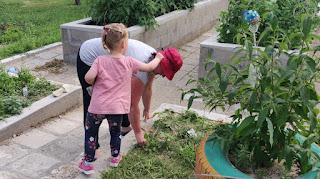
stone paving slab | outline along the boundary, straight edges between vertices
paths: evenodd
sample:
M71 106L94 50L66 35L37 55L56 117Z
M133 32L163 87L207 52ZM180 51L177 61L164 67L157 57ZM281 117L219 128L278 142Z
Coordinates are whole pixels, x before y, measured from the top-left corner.
M24 175L31 178L37 178L40 172L41 173L42 173L46 171L59 162L58 160L50 157L48 157L42 154L36 153L32 153L28 155L27 155L21 159L16 161L8 166L7 167L17 172L17 173L21 173L21 175Z
M184 62L183 66L187 65L191 65L195 67L196 66L198 66L199 60L198 61L199 57L195 58L193 58L189 56L183 59L183 64Z
M0 170L0 173L1 179L18 179L25 178L23 176L13 173L9 171L4 171Z
M53 158L55 158L62 162L71 161L78 157L81 152L83 149L84 137L77 137L63 136L58 140L54 140L42 147L38 150L40 154L41 153L44 154ZM84 131L82 129L81 131L82 135L79 136L83 136Z
M56 136L49 133L43 132L38 129L33 129L25 132L21 135L12 139L12 141L16 143L33 149L37 149L46 144L58 138Z
M65 115L64 118L65 119L69 120L74 121L81 124L83 123L83 107L81 106L82 107L78 107L72 110L68 111L68 115Z
M35 57L43 59L46 58L47 59L51 59L59 55L59 53L56 53L52 51L46 51L39 53L35 55Z
M10 145L1 145L0 148L0 166L1 168L9 164L13 161L17 160L23 157L28 154L29 151L28 148L16 144L12 144Z
M49 131L53 133L59 134L63 134L68 133L75 129L76 128L82 128L82 127L81 123L80 123L66 119L58 119L54 121L51 121L43 125L42 128Z
M183 68L182 66L180 70L183 71L188 72L193 71L196 66L191 64L183 64Z

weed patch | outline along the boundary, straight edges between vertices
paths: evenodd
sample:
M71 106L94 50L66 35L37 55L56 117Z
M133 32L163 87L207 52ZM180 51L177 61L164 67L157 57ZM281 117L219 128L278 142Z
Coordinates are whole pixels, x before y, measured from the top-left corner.
M159 119L155 123L152 129L145 137L148 141L145 147L136 146L127 153L123 158L118 168L103 172L101 173L102 178L157 178L194 178L195 162L196 151L199 144L203 137L217 126L218 123L199 116L194 112L190 111L186 111L180 114L176 113L171 110L166 110L162 113L158 113ZM192 128L196 133L187 134Z
M4 67L0 67L0 120L9 117L13 115L20 114L24 108L30 105L34 102L50 94L57 89L57 86L52 84L48 81L43 78L37 79L26 69L22 69L18 74L18 77L10 76L6 71ZM23 92L23 89L27 89L27 92Z
M14 24L2 24L4 25L0 25L1 34L0 39L0 43L3 44L17 41L21 36L23 32L22 28L23 30L24 25Z

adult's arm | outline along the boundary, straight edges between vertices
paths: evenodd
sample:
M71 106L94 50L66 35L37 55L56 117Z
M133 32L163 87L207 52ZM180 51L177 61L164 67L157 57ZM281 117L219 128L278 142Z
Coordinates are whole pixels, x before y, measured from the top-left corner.
M153 83L155 76L155 74L150 74L148 77L148 81L146 85L145 86L142 96L142 98L144 109L143 113L144 121L147 122L147 118L148 119L152 117L152 114L150 114L150 109L152 93L152 89Z

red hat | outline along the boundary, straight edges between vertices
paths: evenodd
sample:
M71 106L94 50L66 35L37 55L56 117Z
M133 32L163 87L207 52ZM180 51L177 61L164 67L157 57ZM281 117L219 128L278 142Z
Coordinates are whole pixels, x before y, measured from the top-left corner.
M179 52L174 48L173 47L169 47L163 51L160 51L156 53L160 53L165 57L161 60L160 65L161 67L163 72L168 79L171 81L177 71L182 67L183 63L182 59Z

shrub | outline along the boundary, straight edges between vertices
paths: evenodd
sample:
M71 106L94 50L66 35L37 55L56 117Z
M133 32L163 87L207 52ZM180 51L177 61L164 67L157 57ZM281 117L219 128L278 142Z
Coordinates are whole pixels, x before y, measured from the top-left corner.
M285 160L286 167L289 171L294 161L299 162L302 175L311 170L315 163L319 161L319 157L311 152L311 144L316 141L319 136L315 133L317 126L317 117L319 110L315 108L320 99L316 91L315 84L319 78L319 58L314 54L320 50L320 45L313 49L310 48L311 38L315 37L319 39L320 37L310 33L313 28L313 19L309 17L303 18L298 32L280 42L279 38L287 37L279 29L280 23L274 15L270 21L266 23L267 27L263 33L271 32L270 43L264 50L254 47L250 39L244 39L244 46L230 60L230 64L222 65L212 59L208 60L215 62L215 67L210 70L205 78L198 81L199 88L192 89L182 94L182 100L186 93L190 93L194 95L189 100L189 104L192 104L194 98L202 98L211 110L222 107L238 104L241 107L232 115L233 121L231 124L221 125L214 134L214 140L221 142L222 149L226 152L232 150L238 160L243 160L235 163L247 165L248 160L257 167L267 167L271 165L272 161L278 160L279 162ZM287 52L288 43L295 37L301 38L302 42L298 49L301 50L296 54ZM295 138L296 134L304 134L307 139L301 143ZM237 69L237 65L241 60L247 64L243 70ZM285 65L279 60L280 55L289 57ZM237 60L234 59L242 50L246 55ZM245 153L250 155L247 157L237 157ZM277 36L275 32L281 32ZM310 160L313 156L315 160Z
M114 0L90 0L90 9L89 14L92 18L95 24L103 25L111 23L118 23L120 22L124 24L128 27L135 25L139 25L144 26L148 29L156 24L155 16L156 17L175 10L193 8L194 4L199 0L136 0L120 0L122 1Z
M277 35L289 36L300 31L302 19L306 16L312 16L313 20L314 28L318 27L320 22L320 18L316 15L320 9L318 6L319 0L278 0L274 2L270 0L259 0L255 1L247 0L230 0L228 8L228 12L222 11L220 15L222 17L218 20L222 23L216 28L219 33L219 37L218 41L224 43L231 43L244 44L244 37L252 37L252 33L248 31L248 24L244 22L243 13L245 10L254 9L259 13L261 17L261 21L257 35L258 39L258 45L265 47L271 44L271 38L272 34L270 32L262 33L268 26L267 24L271 22L272 17L278 17L278 25L281 32L276 32ZM290 42L287 43L289 49L296 49L301 43L302 39L299 36L290 38ZM279 38L280 41L284 41L284 38ZM314 29L311 30L314 32Z

